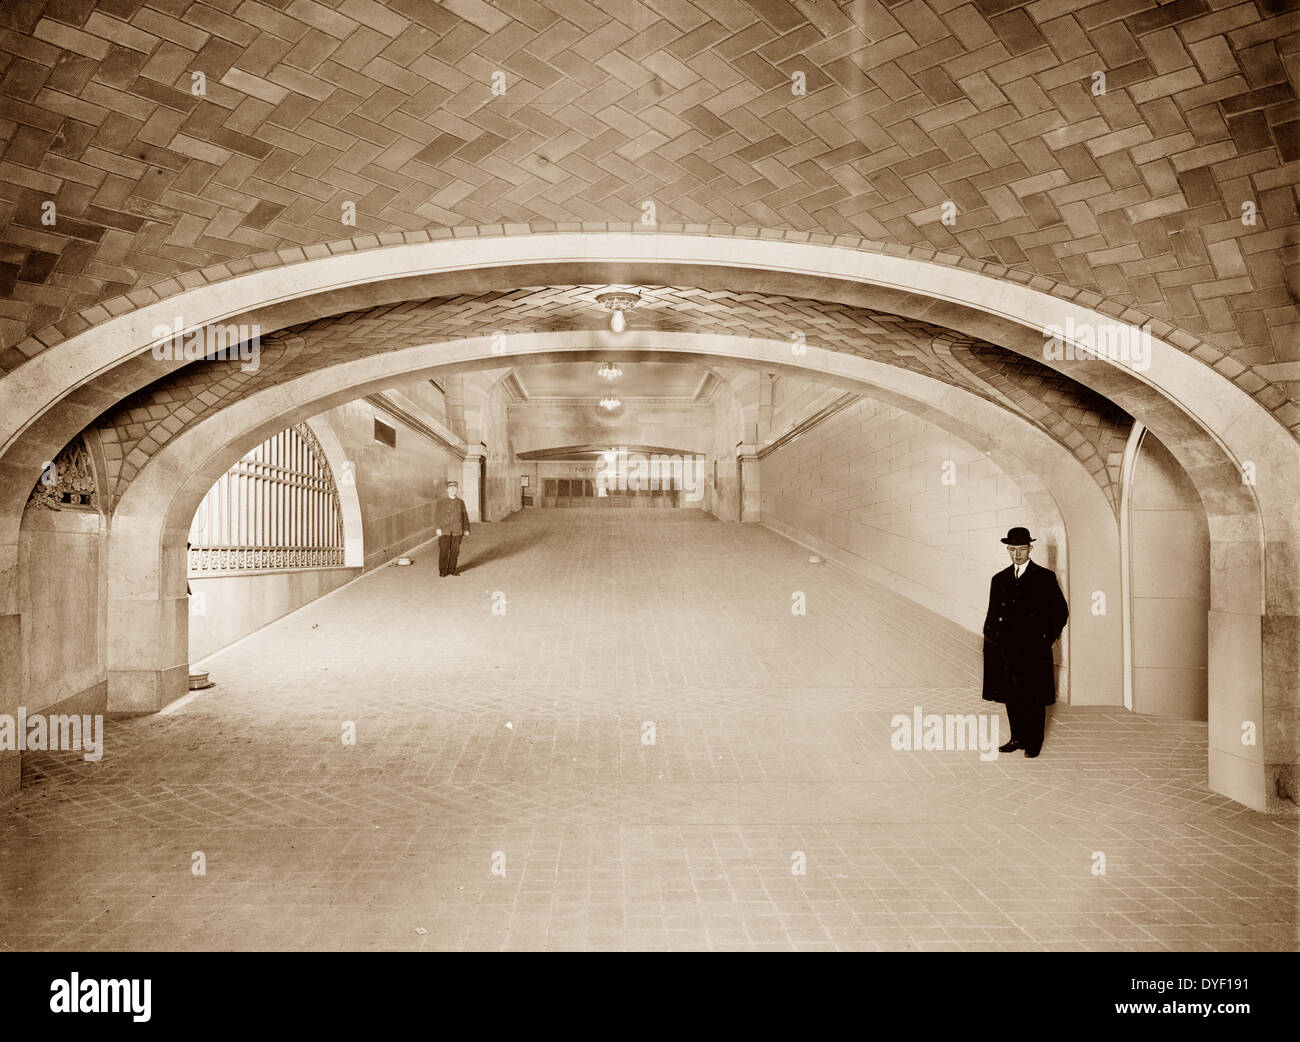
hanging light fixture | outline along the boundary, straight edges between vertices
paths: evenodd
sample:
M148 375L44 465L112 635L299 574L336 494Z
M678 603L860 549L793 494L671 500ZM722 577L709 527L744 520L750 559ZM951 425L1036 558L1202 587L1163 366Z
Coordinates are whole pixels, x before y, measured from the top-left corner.
M613 363L605 362L598 367L597 373L601 378L612 381L622 375L622 371L620 367Z
M624 313L635 308L640 303L640 290L613 290L597 295L595 300L608 310L612 312L610 325L613 332L618 333L622 332L626 326Z
M600 400L600 405L607 410L611 411L617 408L621 405L620 399L611 395L608 395Z

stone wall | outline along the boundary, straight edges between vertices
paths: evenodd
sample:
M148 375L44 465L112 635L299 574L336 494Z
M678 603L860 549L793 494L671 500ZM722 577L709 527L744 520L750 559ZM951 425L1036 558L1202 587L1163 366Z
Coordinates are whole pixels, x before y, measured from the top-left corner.
M1034 527L1035 517L1015 484L982 453L930 423L886 405L864 399L837 412L767 455L761 462L762 522L977 633L981 631L992 573L1008 565L1007 553L999 540L1013 524ZM949 462L954 484L943 484L944 464Z
M357 568L312 568L253 574L190 579L189 632L190 661L194 663L357 577L362 571Z
M1137 456L1129 499L1130 545L1130 574L1132 585L1133 711L1206 721L1208 709L1208 617L1210 590L1209 532L1204 509L1190 480L1162 443L1147 431Z
M529 401L512 403L509 407L510 436L516 453L576 445L624 446L647 445L702 453L709 452L713 407L707 402L647 402L632 400L611 413L592 401Z
M332 409L320 418L335 431L354 470L357 492L361 503L365 541L364 567L368 570L399 556L411 547L433 536L433 508L449 480L462 481L461 461L455 453L363 399ZM397 429L396 447L391 447L374 440L375 417Z
M513 448L508 415L508 397L504 388L498 385L489 392L484 403L482 422L486 459L485 521L501 520L520 508L519 471Z
M711 429L707 479L707 509L722 521L738 521L740 517L740 491L737 458L737 445L741 443L745 432L743 406L738 396L727 387L721 387L712 401Z
M32 713L64 702L67 711L102 712L106 701L106 581L101 564L107 553L107 525L99 512L68 510L27 509L20 537L20 552L25 563L19 595L22 612L23 669L22 704Z

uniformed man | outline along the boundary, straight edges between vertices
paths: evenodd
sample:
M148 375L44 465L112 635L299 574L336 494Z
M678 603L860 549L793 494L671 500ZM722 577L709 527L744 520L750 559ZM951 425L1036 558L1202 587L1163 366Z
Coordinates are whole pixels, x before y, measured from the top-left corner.
M468 513L464 502L458 498L458 483L453 481L447 484L446 495L436 503L434 517L434 523L439 542L439 577L460 575L457 565L461 539L469 533Z

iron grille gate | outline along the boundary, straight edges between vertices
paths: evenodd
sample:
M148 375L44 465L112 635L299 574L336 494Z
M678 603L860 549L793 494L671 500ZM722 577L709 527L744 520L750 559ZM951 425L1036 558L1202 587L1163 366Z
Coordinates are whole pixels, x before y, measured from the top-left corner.
M344 565L343 520L336 483L319 443L306 424L298 424L275 435L246 454L212 486L196 512L190 529L189 574L193 577L222 573L338 566Z

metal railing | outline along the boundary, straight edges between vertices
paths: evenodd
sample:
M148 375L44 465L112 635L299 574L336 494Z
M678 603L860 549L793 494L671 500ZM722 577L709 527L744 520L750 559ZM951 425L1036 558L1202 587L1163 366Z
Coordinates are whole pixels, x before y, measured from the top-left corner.
M223 573L320 567L340 567L345 563L342 512L335 480L318 442L306 424L299 424L278 433L246 454L212 486L196 512L190 529L189 574L193 577Z

